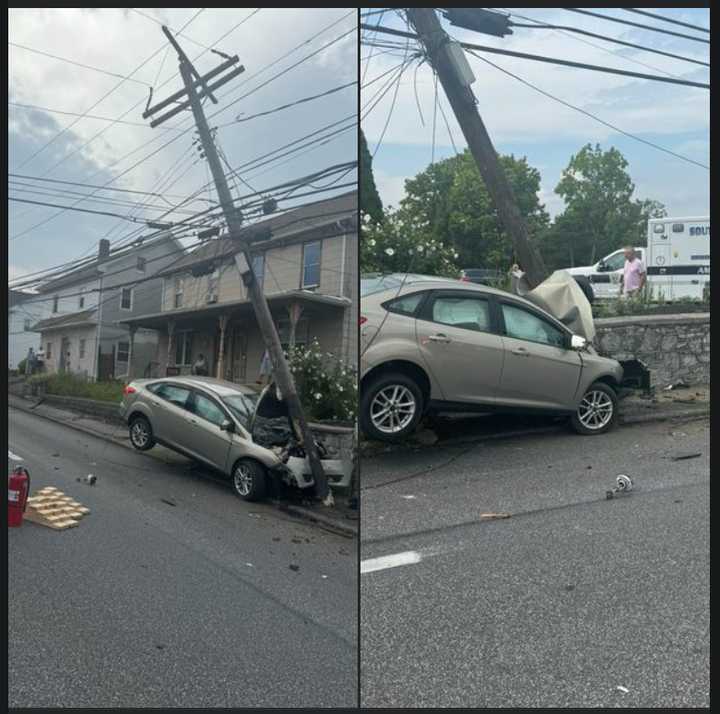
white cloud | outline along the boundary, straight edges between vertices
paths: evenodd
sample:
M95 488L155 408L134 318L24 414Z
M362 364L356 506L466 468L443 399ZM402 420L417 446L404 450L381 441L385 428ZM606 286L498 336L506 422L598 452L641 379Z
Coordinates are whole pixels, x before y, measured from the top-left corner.
M400 176L392 176L380 170L375 170L373 173L376 186L383 205L386 209L390 206L397 208L401 200L405 194L405 183L406 177Z

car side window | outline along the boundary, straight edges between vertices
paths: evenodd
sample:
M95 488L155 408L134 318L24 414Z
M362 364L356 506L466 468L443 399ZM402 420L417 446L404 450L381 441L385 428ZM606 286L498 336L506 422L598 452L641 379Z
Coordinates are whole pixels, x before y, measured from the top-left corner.
M190 390L185 388L170 384L164 383L157 386L153 391L159 397L181 408L187 408L187 404L190 394Z
M624 267L625 259L623 252L612 256L605 263L609 271L613 271L622 269Z
M191 411L201 418L219 426L228 418L220 407L212 400L199 393L195 393Z
M432 306L432 321L438 323L460 328L484 332L489 332L491 328L489 303L487 299L475 297L460 297L440 296L435 299Z
M413 316L423 298L424 293L420 292L400 297L384 303L384 306L388 311L405 315Z
M518 306L503 303L501 307L505 325L505 333L508 337L560 347L566 347L566 336L564 332L554 325L531 312Z

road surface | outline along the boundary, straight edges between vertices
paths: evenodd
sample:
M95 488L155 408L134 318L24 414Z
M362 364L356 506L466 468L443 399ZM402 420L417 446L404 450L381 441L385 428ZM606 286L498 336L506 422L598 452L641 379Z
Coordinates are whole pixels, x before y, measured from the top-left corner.
M9 410L9 466L22 464L30 470L33 489L54 485L92 509L77 527L59 532L31 523L8 530L9 542L9 706L14 707L336 707L357 705L357 542L318 529L286 516L269 505L244 503L234 496L228 484L201 474L182 458L166 464L162 449L140 454L21 411ZM98 477L93 487L75 481L91 472Z
M682 424L657 424L620 428L606 435L585 438L562 433L387 455L364 461L362 470L361 619L361 705L371 707L709 707L709 429L707 421ZM604 495L623 471L634 479L635 491L610 501ZM510 513L510 518L483 520L482 513ZM671 457L701 455L675 461Z

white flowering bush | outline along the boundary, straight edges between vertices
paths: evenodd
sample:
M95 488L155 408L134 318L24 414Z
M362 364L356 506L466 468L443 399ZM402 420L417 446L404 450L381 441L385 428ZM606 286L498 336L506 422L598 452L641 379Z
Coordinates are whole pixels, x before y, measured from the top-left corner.
M330 352L323 352L317 340L313 340L310 345L291 348L287 356L290 369L293 374L300 399L310 418L325 421L354 422L356 415L358 394L357 389L357 377L355 369Z
M409 218L406 211L393 212L390 207L383 222L377 222L367 214L362 215L361 232L360 264L362 273L385 273L409 271L415 273L456 277L459 271L457 264L458 254L453 248L432 237L428 225L419 218Z

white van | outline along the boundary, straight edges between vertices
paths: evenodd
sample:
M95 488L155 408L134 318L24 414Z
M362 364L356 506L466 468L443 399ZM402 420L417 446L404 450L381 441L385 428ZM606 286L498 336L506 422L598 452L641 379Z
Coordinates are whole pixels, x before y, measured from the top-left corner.
M609 254L593 265L570 268L566 271L574 276L586 276L592 285L595 298L600 299L618 298L620 294L620 283L623 273L625 260L622 248ZM645 247L635 247L635 252L641 260L645 261Z
M653 299L675 300L682 299L702 299L710 283L710 217L668 218L649 219L648 224L646 262L649 288Z

